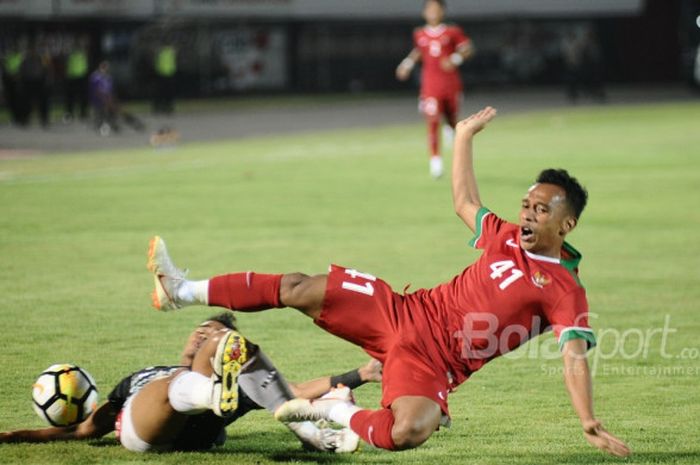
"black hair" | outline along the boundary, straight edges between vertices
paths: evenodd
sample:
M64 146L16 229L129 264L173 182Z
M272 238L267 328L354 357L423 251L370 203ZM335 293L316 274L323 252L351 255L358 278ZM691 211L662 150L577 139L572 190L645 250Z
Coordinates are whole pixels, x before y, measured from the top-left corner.
M446 9L446 1L444 0L425 0L424 2L424 6L428 4L430 2L435 2L439 4L443 9Z
M232 330L237 330L237 324L236 319L232 311L228 311L212 316L204 321L213 321L218 322L228 328Z
M556 185L564 189L566 196L565 200L568 206L571 210L576 218L578 219L586 205L588 196L588 191L578 181L575 177L570 176L566 170L562 169L545 169L537 176L536 183L546 183Z

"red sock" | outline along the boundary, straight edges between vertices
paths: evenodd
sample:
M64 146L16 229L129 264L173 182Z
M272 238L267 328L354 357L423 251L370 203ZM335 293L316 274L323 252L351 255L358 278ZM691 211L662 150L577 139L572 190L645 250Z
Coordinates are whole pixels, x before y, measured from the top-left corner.
M428 138L430 154L432 156L440 156L439 139L439 134L440 120L437 118L430 118L427 120L428 128Z
M362 410L356 413L351 417L350 424L351 429L361 437L366 442L375 447L394 451L395 447L391 434L394 423L394 419L393 412L389 409L385 408L380 410Z
M221 275L209 280L208 299L209 306L225 307L232 310L247 311L257 311L272 308L281 308L279 293L281 280L283 275L265 274L257 274L252 272Z

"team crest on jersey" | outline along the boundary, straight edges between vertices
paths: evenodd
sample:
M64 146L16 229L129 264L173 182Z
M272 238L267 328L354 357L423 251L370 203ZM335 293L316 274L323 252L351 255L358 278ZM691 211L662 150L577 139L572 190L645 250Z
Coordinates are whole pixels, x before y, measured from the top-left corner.
M532 282L538 287L541 288L550 283L552 281L547 276L543 274L538 271L536 271L531 277Z

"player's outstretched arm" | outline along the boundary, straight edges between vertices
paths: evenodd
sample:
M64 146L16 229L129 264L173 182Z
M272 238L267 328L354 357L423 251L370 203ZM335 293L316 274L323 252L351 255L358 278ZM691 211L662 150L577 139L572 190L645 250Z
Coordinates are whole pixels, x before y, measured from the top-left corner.
M472 231L476 231L476 213L482 205L479 194L473 166L473 149L472 144L473 136L482 130L496 115L496 110L489 106L459 122L456 127L452 172L452 188L454 208L456 213Z
M323 377L300 383L289 383L292 392L296 397L310 399L314 399L319 397L326 393L332 388L340 384L347 386L353 389L368 382L381 382L381 376L382 366L380 362L374 359L370 359L367 364L355 369L341 375Z
M63 427L51 427L32 430L19 430L0 433L0 443L43 442L93 439L101 437L114 430L114 422L117 415L109 403L106 402L98 408L86 419L82 422L76 425Z
M565 343L563 348L564 370L564 377L573 407L580 419L585 437L590 444L606 452L619 457L627 457L631 452L627 445L621 440L605 430L600 422L595 417L593 411L592 382L586 356L586 341L582 339L574 339Z

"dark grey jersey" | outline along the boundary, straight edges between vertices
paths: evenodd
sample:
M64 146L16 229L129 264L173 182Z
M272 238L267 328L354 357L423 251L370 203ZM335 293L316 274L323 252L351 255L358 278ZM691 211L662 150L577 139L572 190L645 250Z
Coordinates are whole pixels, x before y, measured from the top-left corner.
M237 409L232 415L225 418L217 417L211 411L188 416L186 424L173 444L173 450L195 450L208 449L217 444L221 444L226 438L225 427L252 410L266 409L272 412L280 405L293 397L289 386L275 367L259 349L256 354L245 364L239 377L239 401ZM121 410L129 397L135 394L152 381L169 376L177 371L188 367L178 366L152 366L133 373L122 379L108 395L108 400L115 412Z

